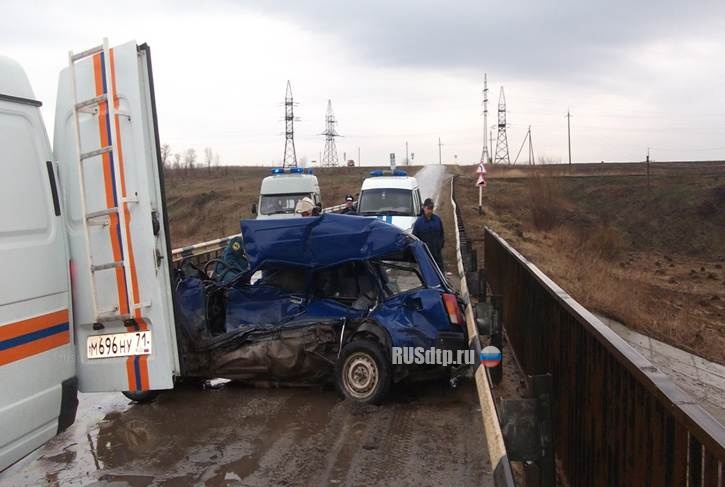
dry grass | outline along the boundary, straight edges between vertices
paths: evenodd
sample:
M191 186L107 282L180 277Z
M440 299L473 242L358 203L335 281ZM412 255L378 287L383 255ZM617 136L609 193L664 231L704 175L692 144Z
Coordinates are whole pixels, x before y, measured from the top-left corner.
M530 212L534 227L539 230L550 230L558 225L565 209L565 201L560 180L557 176L541 171L532 172L526 179L527 199L527 204Z
M658 164L648 185L645 177L636 176L637 165L607 169L592 165L582 168L516 168L531 177L496 177L497 171L492 172L484 202L485 214L482 218L477 213L477 190L465 180L456 185L456 190L469 235L480 235L485 224L491 226L579 301L590 309L615 319L648 335L720 363L725 363L725 192L725 165L707 164ZM483 248L478 249L479 260L483 259ZM461 177L470 176L464 168Z

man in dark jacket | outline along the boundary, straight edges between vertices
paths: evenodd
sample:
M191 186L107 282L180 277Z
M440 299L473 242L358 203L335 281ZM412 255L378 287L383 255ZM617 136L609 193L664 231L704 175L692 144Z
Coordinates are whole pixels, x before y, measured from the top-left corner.
M418 217L413 227L413 234L426 244L442 272L444 272L442 255L442 251L444 244L444 234L443 225L441 219L433 213L434 207L433 201L428 197L423 204L423 214Z

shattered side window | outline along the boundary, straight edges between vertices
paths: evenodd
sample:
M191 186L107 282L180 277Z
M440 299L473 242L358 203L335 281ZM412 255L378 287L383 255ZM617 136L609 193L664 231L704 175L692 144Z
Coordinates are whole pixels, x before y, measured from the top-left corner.
M338 300L344 302L354 302L363 297L370 300L375 299L376 294L375 289L375 282L363 263L356 262L321 270L315 274L314 281L315 296L322 298L326 298Z
M391 296L424 287L417 263L394 261L379 261L378 264L380 271L382 282L387 294Z
M306 290L306 274L305 269L292 267L277 267L262 270L261 278L254 285L264 285L278 288L288 293L295 294L304 294Z

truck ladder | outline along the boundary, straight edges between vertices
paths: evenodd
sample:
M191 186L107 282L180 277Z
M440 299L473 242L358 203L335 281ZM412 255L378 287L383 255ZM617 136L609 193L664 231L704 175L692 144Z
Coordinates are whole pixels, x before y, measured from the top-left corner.
M75 120L76 148L79 180L81 209L83 216L83 229L87 266L90 271L93 316L96 323L132 319L132 311L141 307L138 303L132 303L133 295L131 291L131 272L129 262L129 246L124 205L133 201L122 194L122 178L115 121L117 114L115 104L116 96L111 67L111 54L107 38L103 38L103 44L78 53L69 52L69 64L71 79L74 122ZM86 164L93 164L93 170L102 170L103 157L98 157L108 153L113 163L114 179L113 196L117 206L88 211L87 204L84 168ZM122 260L95 264L93 256L89 226L99 224L99 219L105 218L107 222L110 215L117 215L120 228ZM85 100L78 101L76 73L76 64L99 53L104 56L103 70L105 71L105 93ZM119 313L122 306L120 294L118 306L111 310L99 311L96 273L110 270L114 271L119 268L123 268L125 277L124 282L126 299L128 303L128 313ZM91 112L97 117L101 116L101 108L105 105L110 122L109 145L98 147L100 143L86 150L81 136L80 112Z

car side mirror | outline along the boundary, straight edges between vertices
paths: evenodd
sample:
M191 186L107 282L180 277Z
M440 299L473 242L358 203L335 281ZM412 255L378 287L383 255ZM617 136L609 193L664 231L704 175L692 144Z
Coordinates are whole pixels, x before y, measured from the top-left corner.
M404 300L403 305L405 308L416 311L419 311L423 309L422 300L418 297L413 297L409 296Z
M251 213L254 215L258 214L257 213L257 207L256 203L253 203L251 207Z

